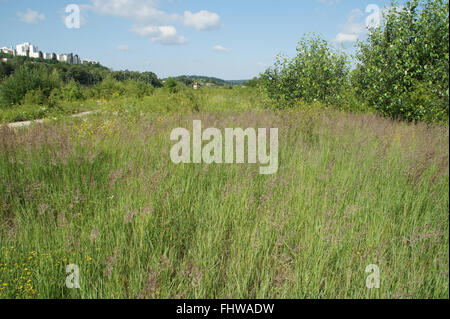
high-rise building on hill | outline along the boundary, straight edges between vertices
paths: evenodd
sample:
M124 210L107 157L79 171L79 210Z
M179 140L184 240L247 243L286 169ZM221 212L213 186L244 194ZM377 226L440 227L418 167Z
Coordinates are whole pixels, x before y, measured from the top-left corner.
M97 64L100 62L94 61L81 59L77 54L70 53L66 54L44 53L38 49L38 47L28 42L16 45L15 49L11 48L5 47L0 48L0 52L10 54L14 56L24 56L34 58L40 58L50 60L55 59L61 62L65 62L71 64Z

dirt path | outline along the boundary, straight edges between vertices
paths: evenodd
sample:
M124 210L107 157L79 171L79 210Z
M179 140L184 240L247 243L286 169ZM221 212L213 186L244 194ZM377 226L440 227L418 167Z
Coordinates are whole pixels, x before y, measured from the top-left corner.
M42 123L48 119L39 119L37 120L26 121L11 123L7 124L8 127L13 129L18 128L27 127L31 125L33 123ZM86 112L83 112L78 114L72 115L72 117L79 118L84 117L88 115L92 114L96 111L90 111Z

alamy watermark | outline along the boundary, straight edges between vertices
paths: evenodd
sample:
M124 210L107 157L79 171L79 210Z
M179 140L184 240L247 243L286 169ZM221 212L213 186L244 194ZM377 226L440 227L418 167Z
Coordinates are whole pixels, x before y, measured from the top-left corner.
M268 151L267 148L267 128L258 128L257 132L254 128L248 128L244 130L241 128L224 128L225 139L218 128L207 128L202 133L202 124L200 120L193 120L192 140L191 144L191 133L186 128L177 128L173 130L170 137L171 141L178 141L171 149L170 156L173 163L178 164L183 163L188 164L192 163L197 164L203 163L210 164L214 163L219 164L241 164L245 163L245 140L247 140L247 160L249 164L255 164L259 162L262 165L259 170L262 175L275 174L278 170L278 128L270 128L270 141ZM202 145L204 141L209 142L204 146ZM191 146L192 144L192 155L191 152Z
M380 27L383 23L383 12L388 9L381 9L378 5L374 4L370 4L366 6L365 12L370 15L366 16L365 24L368 29ZM64 20L65 26L69 29L79 29L81 26L81 9L79 5L75 4L70 4L66 6L65 11L66 15Z
M80 270L78 266L79 265L71 264L66 267L66 273L68 274L66 278L66 287L69 289L80 289Z
M68 14L65 18L65 26L69 29L79 29L81 25L81 21L80 6L75 4L69 4L65 9L65 13Z
M401 7L392 8L388 7L380 8L378 5L374 4L370 4L366 6L365 12L370 15L368 15L365 20L365 24L368 30L369 29L378 28L384 26L385 24L385 15L389 13L391 9L401 9Z
M366 279L366 287L369 289L379 289L380 287L380 270L378 266L373 264L366 266L365 272L370 274Z

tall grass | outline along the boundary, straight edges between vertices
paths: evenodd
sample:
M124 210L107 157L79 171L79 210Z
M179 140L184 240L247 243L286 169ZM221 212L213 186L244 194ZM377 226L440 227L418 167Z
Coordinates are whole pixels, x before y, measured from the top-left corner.
M263 110L264 101L252 90L210 90L171 96L161 91L141 101L105 102L102 112L85 119L68 119L14 131L2 127L0 134L0 298L449 298L449 214L448 128L399 123L368 114L352 114L318 108L277 112ZM202 120L203 127L279 127L280 167L277 174L269 176L258 175L259 165L173 165L170 159L170 131L178 127L192 128L193 119ZM365 267L370 264L379 265L381 278L380 289L367 289ZM81 290L65 288L67 264L79 265Z

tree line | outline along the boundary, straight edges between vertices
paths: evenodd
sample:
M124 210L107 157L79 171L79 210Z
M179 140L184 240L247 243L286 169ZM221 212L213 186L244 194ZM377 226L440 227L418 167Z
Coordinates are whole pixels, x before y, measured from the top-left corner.
M110 97L114 95L126 95L144 96L157 87L163 87L162 83L153 72L113 71L99 64L89 64L75 65L59 62L55 60L34 59L27 57L17 56L16 57L1 52L0 57L8 60L0 62L0 107L11 107L25 103L54 105L63 100L77 100L81 99Z

